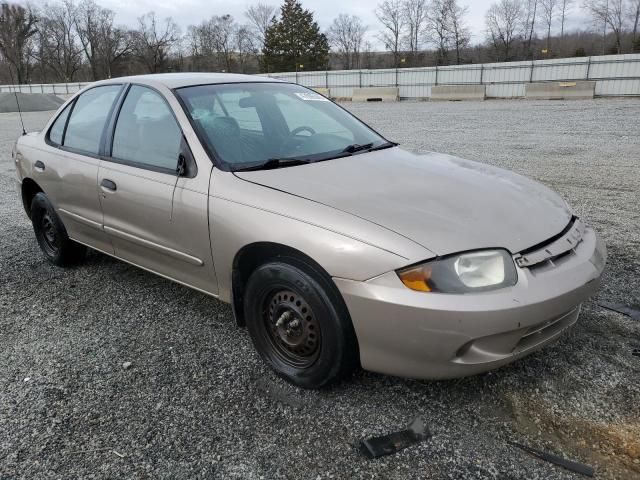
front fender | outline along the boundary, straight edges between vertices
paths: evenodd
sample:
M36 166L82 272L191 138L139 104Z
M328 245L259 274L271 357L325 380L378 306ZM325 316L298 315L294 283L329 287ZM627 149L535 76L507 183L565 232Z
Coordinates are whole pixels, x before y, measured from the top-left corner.
M288 246L305 254L314 260L332 277L363 281L384 273L433 256L434 254L412 241L372 223L306 199L241 180L230 173L214 170L209 201L210 231L215 267L219 282L219 298L224 301L230 301L231 293L233 261L236 255L244 246L258 242L268 242Z

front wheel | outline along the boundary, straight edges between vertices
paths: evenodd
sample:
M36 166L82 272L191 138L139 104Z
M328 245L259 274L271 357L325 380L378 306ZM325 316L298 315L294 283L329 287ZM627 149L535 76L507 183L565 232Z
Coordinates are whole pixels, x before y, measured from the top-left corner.
M334 382L352 373L358 365L358 349L355 334L346 308L336 289L324 277L302 262L291 262L279 261L265 264L255 270L249 279L244 297L247 326L254 345L265 362L279 375L295 385L306 388L319 388Z
M36 238L41 249L48 261L55 265L64 267L74 265L80 262L86 256L86 247L71 240L68 235L65 227L48 198L44 193L37 193L32 201L31 208L31 219Z

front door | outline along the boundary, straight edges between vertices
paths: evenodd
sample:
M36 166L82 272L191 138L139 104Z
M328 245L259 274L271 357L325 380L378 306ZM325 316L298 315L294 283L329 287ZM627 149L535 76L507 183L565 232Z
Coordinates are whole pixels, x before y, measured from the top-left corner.
M117 257L206 292L216 294L217 290L209 237L208 214L208 191L201 185L207 185L211 171L197 171L182 132L169 106L159 93L148 87L132 85L126 95L115 123L110 160L102 161L97 175L104 218L104 229L111 239ZM182 155L187 165L184 175L177 175L178 159Z

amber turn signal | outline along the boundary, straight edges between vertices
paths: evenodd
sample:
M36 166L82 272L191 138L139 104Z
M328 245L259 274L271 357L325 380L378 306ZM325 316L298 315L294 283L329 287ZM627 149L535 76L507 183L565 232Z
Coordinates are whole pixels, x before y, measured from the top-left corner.
M431 292L432 290L428 282L431 276L431 269L429 266L421 265L398 272L399 277L405 286L413 290L424 292Z

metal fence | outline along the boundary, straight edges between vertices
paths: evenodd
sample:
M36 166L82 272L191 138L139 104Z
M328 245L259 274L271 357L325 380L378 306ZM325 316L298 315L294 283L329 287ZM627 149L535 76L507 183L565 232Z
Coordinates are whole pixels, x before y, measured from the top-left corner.
M435 67L390 69L276 73L267 76L301 84L308 87L329 88L333 97L351 97L354 87L399 87L400 98L427 98L431 96L431 87L437 85L486 85L486 97L502 98L523 97L525 92L525 84L537 82L591 80L596 82L596 96L640 96L640 54L618 55L514 62Z
M435 67L388 69L274 73L265 76L295 82L308 87L329 88L333 97L350 98L355 87L399 87L400 98L430 98L433 85L486 85L486 97L502 98L523 97L526 83L538 82L591 80L596 82L596 96L640 96L640 54L604 56L498 63ZM74 94L88 83L62 83L55 84L0 85L0 94L15 91L26 93L52 93L58 95Z
M73 94L90 84L86 82L81 83L68 83L46 84L33 84L11 85L0 85L0 93L11 93L15 92L28 93L40 93L44 94L67 95Z

